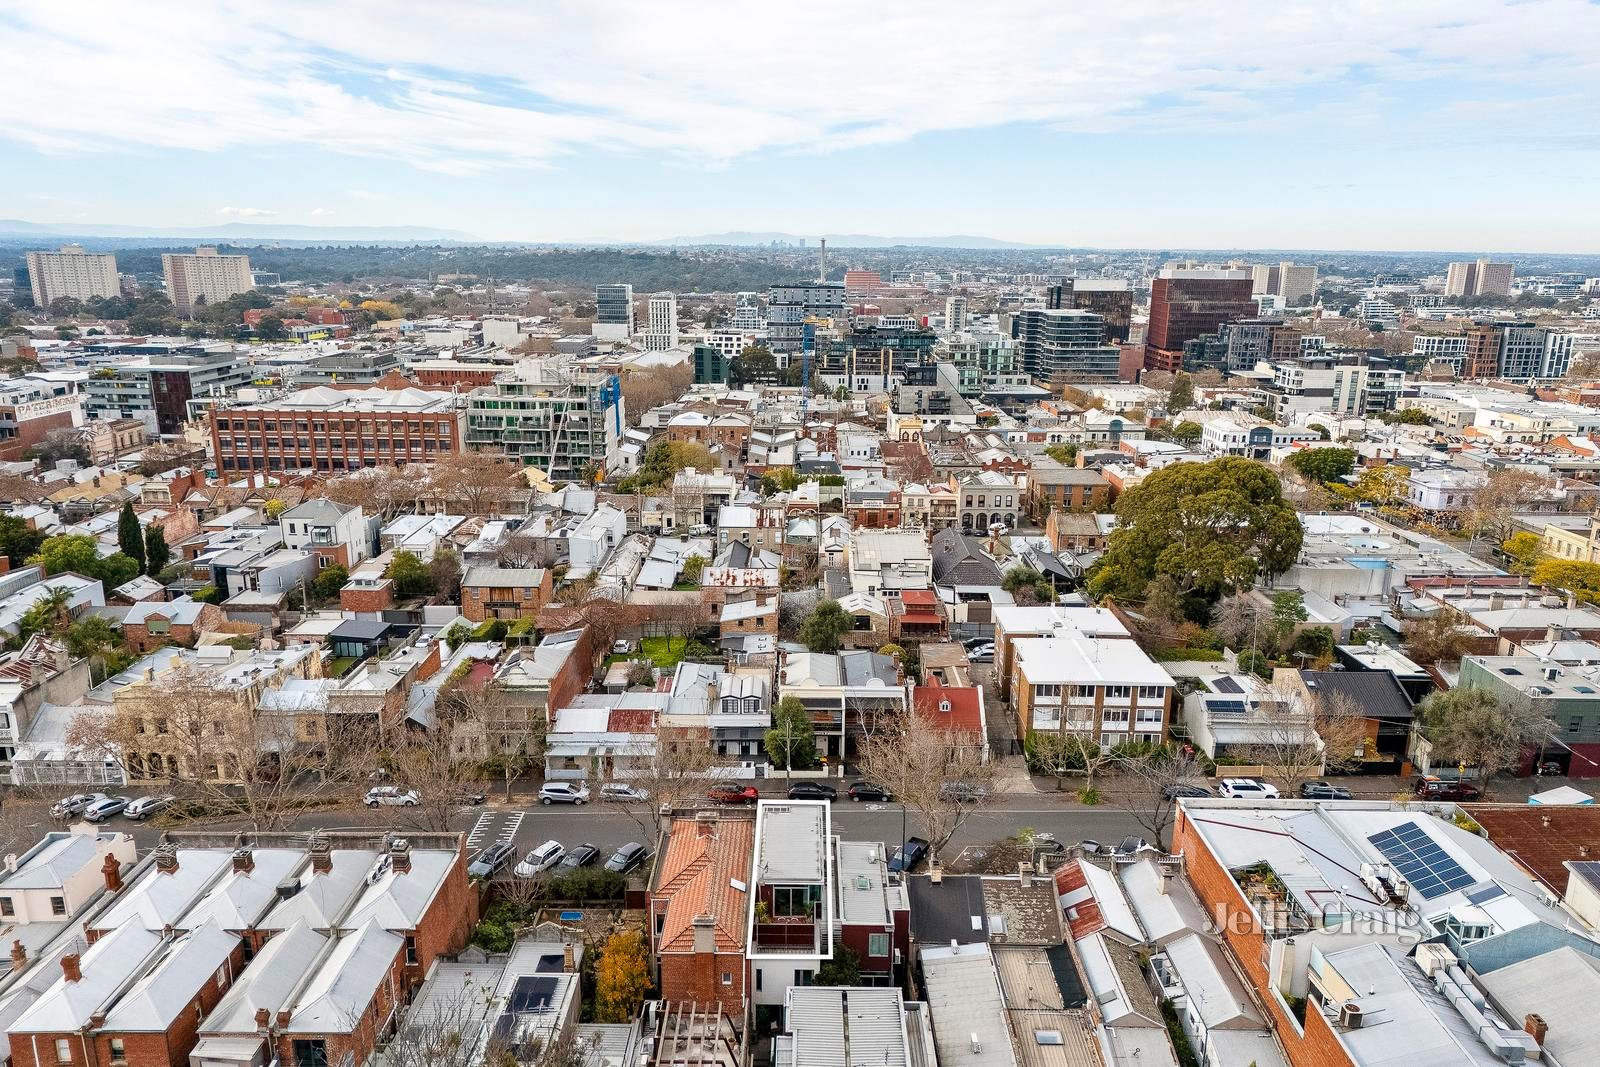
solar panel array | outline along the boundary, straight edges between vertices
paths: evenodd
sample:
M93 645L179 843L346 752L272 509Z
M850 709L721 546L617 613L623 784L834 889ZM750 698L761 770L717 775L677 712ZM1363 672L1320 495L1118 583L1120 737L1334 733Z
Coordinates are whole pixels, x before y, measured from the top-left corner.
M1409 823L1371 835L1367 838L1390 862L1398 874L1407 880L1413 889L1428 899L1471 886L1477 880L1453 859L1415 822Z
M1211 699L1206 701L1206 707L1213 714L1244 716L1248 710L1243 700L1225 700Z

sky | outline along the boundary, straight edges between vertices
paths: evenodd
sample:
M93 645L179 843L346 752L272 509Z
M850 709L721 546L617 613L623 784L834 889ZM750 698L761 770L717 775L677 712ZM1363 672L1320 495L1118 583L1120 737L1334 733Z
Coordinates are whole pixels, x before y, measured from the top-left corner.
M1034 244L1112 247L1235 247L1600 252L1600 3L1577 0L1207 0L833 2L571 2L211 0L149 4L87 0L5 0L0 6L0 216L43 223L202 226L228 221L307 225L444 227L489 240L629 242L735 230L913 235L975 234Z

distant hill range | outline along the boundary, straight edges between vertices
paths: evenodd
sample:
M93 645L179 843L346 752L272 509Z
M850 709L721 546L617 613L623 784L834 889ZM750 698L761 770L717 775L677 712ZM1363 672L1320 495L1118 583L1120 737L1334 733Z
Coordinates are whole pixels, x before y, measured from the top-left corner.
M77 238L126 239L180 239L185 241L210 240L232 243L271 241L315 242L319 241L360 243L401 241L444 242L472 242L473 235L460 231L414 226L371 227L352 226L346 227L234 222L201 227L174 227L85 224L40 224L14 219L0 219L0 239L37 238L56 240Z
M987 249L1028 249L1048 246L1026 244L973 235L926 236L919 237L860 234L823 234L803 235L781 232L730 231L722 233L674 237L649 243L657 245L708 246L766 246L776 242L793 245L803 241L810 247L817 247L819 237L826 237L831 248L880 248L903 247Z

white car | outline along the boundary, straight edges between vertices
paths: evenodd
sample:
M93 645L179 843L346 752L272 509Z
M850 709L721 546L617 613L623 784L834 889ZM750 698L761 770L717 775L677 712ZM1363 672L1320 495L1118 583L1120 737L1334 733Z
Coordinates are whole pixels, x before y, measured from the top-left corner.
M548 840L530 851L514 869L516 877L529 878L550 870L562 860L565 854L565 848L556 840Z
M365 794L363 803L370 807L387 806L416 806L420 801L420 795L414 790L404 789L394 786L379 786L371 789Z
M548 782L541 787L539 795L540 802L545 805L564 803L579 805L585 804L590 798L590 791L583 782Z
M617 802L641 802L649 800L649 792L643 788L624 783L606 783L600 787L600 797L602 801Z
M1240 778L1224 778L1218 788L1218 796L1239 799L1278 799L1279 793L1275 786L1254 779Z

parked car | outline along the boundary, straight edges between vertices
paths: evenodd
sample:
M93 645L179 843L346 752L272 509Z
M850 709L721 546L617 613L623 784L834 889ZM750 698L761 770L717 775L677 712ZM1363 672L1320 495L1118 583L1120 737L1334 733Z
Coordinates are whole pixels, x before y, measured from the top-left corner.
M625 654L633 651L633 647L630 641L623 639L613 641L612 650L613 654Z
M513 873L518 877L527 878L546 872L557 866L565 856L565 850L561 844L554 840L548 840L527 853L522 862L517 863Z
M929 841L918 837L911 837L896 849L888 864L888 870L893 873L909 873L927 855L929 848Z
M967 649L969 658L972 662L992 662L995 654L995 646L991 641Z
M52 816L58 818L65 818L80 814L92 805L108 798L106 794L97 792L76 794L63 798L49 809Z
M1108 851L1106 847L1096 840L1090 839L1084 839L1079 842L1078 846L1085 854L1092 855L1099 854Z
M1047 832L1037 832L1027 842L1028 851L1033 855L1057 855L1065 853L1066 845Z
M483 849L469 863L467 871L470 878L488 879L505 867L515 855L514 845L506 842L499 842Z
M599 857L599 850L595 845L587 843L576 846L567 852L560 862L557 869L557 873L566 873L591 864Z
M792 784L787 793L788 799L818 799L830 801L836 800L837 790L833 786L817 782L803 781Z
M607 783L600 787L599 800L613 802L641 802L648 801L650 795L648 791L640 787L625 783Z
M649 857L649 852L642 844L631 842L619 847L604 864L604 869L612 872L627 874L642 864Z
M1133 855L1142 849L1148 847L1148 842L1144 838L1134 835L1130 835L1121 840L1115 851L1119 855L1129 856Z
M940 792L941 798L947 800L953 800L959 803L977 803L987 799L989 795L988 789L984 786L962 781L953 781L942 784Z
M541 787L539 795L540 802L545 805L564 803L579 805L587 803L590 798L590 791L583 782L547 782Z
M129 803L129 798L122 796L113 796L98 801L86 808L83 813L85 819L90 822L103 822L126 809Z
M473 788L464 788L457 791L454 796L454 803L475 806L485 804L488 797L484 791Z
M1209 788L1202 786L1182 784L1175 784L1164 787L1163 792L1164 798L1170 800L1188 797L1209 797L1214 795Z
M420 803L420 795L415 790L405 789L395 786L379 786L371 789L365 794L363 803L370 807L387 806L415 806Z
M892 799L892 795L887 789L866 781L856 781L849 786L847 792L851 801L856 802L866 801L887 802Z
M743 786L736 783L724 783L712 787L707 793L708 798L718 803L735 804L756 804L759 799L759 792L754 786Z
M1299 796L1304 799L1337 800L1349 800L1354 798L1351 792L1347 787L1338 786L1322 781L1314 781L1300 784Z
M176 798L169 794L162 794L135 798L127 807L124 813L128 818L136 821L145 819L167 809L175 803Z
M1438 800L1476 800L1482 796L1482 789L1472 783L1457 779L1447 779L1429 775L1418 778L1414 785L1414 794L1419 798Z
M1275 786L1254 779L1240 778L1224 778L1218 787L1218 795L1226 798L1259 800L1264 799L1278 799L1279 793Z

